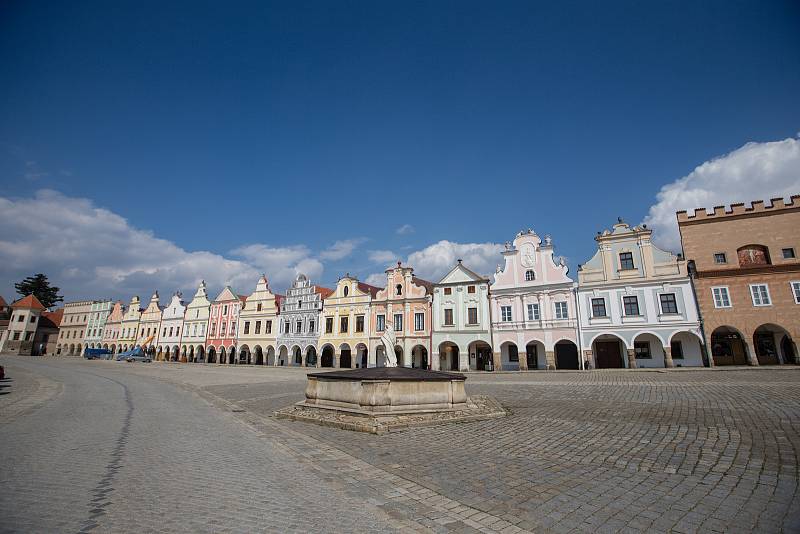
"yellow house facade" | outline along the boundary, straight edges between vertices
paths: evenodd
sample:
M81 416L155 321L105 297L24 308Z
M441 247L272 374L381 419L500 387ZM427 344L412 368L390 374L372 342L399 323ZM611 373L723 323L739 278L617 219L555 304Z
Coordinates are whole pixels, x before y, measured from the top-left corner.
M274 365L276 345L278 318L278 310L280 296L272 293L266 278L263 274L259 279L254 292L247 297L239 313L238 324L238 340L240 360L244 360L249 364L264 365Z
M128 351L136 346L138 338L138 329L139 323L143 309L140 308L140 297L134 296L131 300L127 310L124 314L122 320L120 327L120 334L117 345L119 352Z
M368 353L370 330L369 312L371 301L380 289L362 282L348 274L339 279L335 290L323 302L323 307L320 318L320 336L319 343L322 366L329 362L335 367L352 368L368 366Z

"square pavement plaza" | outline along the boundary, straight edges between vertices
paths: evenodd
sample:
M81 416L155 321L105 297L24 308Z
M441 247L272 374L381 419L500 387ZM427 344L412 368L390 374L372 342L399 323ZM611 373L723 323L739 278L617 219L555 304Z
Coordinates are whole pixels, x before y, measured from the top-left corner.
M580 531L730 531L800 532L798 452L800 445L800 368L783 368L647 371L535 372L511 374L469 373L466 393L492 395L510 411L508 418L413 429L379 436L274 419L271 412L302 399L306 373L298 369L154 365L142 372L168 376L214 397L233 411L269 423L267 431L306 457L314 458L313 448L328 452L315 458L329 463L330 478L358 493L359 478L351 473L369 470L371 483L361 488L368 502L395 508L398 517L408 517L443 531L497 530L501 528L559 532ZM376 477L400 491L381 496L376 493Z

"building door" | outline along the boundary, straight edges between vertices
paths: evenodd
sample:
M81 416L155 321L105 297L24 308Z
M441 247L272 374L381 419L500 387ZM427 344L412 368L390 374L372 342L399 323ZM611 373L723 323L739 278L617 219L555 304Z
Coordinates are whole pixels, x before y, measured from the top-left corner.
M760 365L771 365L779 363L777 348L775 342L775 335L771 332L757 332L754 336L755 345L757 358Z
M342 349L340 357L340 368L351 368L351 353L350 349Z
M560 342L555 345L556 367L558 369L566 369L579 370L578 350L576 345L570 342Z
M459 370L459 350L458 346L453 346L450 355L451 360L450 361L451 367L450 365L450 370L457 371Z
M538 352L536 344L529 344L526 348L526 353L527 369L538 369Z
M620 343L617 341L599 341L595 343L596 350L597 369L609 368L623 368L622 353L621 355Z

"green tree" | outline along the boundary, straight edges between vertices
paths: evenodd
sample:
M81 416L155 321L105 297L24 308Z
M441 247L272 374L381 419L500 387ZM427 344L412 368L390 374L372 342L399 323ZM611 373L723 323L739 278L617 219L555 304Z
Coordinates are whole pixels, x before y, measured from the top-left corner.
M51 308L57 303L63 301L63 297L58 294L60 287L51 286L47 278L44 274L39 273L28 277L22 281L15 284L15 288L18 294L23 297L33 294L46 308Z

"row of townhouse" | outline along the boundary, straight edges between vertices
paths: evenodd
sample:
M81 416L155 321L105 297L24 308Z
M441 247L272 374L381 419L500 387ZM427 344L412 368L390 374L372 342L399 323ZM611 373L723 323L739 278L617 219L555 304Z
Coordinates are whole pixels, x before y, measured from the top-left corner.
M759 203L677 214L684 255L676 255L653 246L652 231L644 225L632 226L621 220L596 236L597 250L591 259L578 267L577 283L569 277L566 264L555 256L551 238L526 229L505 245L492 279L472 271L460 261L437 284L416 277L412 268L401 264L386 270L384 287L373 287L348 274L340 278L333 290L316 285L301 273L284 295L274 293L263 275L250 295L238 295L228 286L212 302L202 281L188 306L177 292L166 307L160 306L157 291L143 309L137 296L126 306L108 301L68 303L65 307L56 353L80 354L82 348L104 347L119 353L141 344L154 359L196 362L352 368L384 365L386 359L380 339L388 327L396 333L395 355L400 365L443 370L501 370L618 368L787 363L797 363L795 341L800 333L800 266L795 253L800 233L800 196L787 203L775 198L769 206Z

